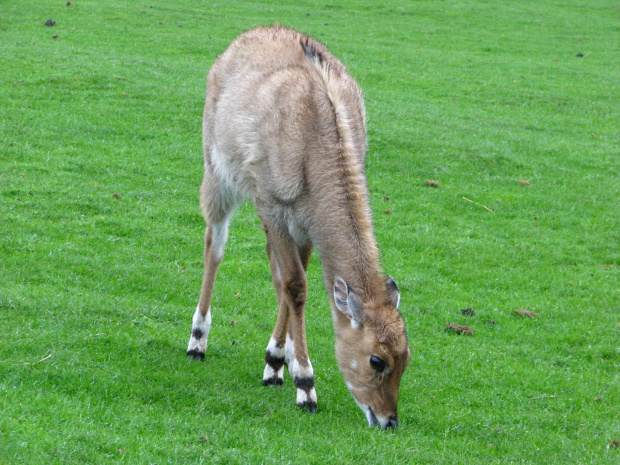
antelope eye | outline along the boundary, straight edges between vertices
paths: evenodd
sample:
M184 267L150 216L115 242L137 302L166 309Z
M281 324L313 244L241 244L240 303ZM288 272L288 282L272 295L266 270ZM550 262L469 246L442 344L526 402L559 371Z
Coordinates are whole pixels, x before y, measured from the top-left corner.
M386 366L385 361L375 356L371 356L370 359L370 364L372 368L379 372L383 372L384 371Z

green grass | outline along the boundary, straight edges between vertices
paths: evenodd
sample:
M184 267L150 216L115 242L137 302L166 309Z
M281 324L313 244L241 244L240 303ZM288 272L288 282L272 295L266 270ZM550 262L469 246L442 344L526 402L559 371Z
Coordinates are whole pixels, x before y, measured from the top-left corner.
M123 2L25 0L18 2L0 1L0 464L205 463L618 464L620 449L608 446L620 437L620 9L615 1L568 2L408 1L374 2L199 2L195 0ZM342 59L365 91L369 144L367 174L383 266L399 283L413 357L401 383L400 426L394 433L369 428L345 387L334 361L331 319L316 256L309 269L308 335L320 401L317 416L296 409L290 377L280 390L262 388L263 353L275 320L275 303L262 236L252 205L244 205L235 216L213 303L214 319L205 364L186 360L185 351L200 284L203 224L197 202L202 166L200 139L205 76L214 59L241 30L277 22L295 27L323 41ZM475 336L459 336L444 330L447 322L471 325ZM518 307L534 311L539 317L531 320L513 314ZM477 315L465 318L458 310L472 307Z

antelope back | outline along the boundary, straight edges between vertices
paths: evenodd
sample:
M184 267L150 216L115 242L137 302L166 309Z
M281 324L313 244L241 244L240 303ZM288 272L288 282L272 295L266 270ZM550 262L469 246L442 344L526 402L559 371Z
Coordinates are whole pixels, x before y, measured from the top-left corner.
M218 59L211 69L207 81L207 103L205 107L204 143L206 161L235 194L252 197L259 208L259 213L273 217L292 214L304 230L325 222L329 206L335 202L333 187L340 177L343 143L349 146L347 153L363 171L366 149L364 110L360 89L339 61L330 54L322 44L293 30L280 27L257 28L238 37Z

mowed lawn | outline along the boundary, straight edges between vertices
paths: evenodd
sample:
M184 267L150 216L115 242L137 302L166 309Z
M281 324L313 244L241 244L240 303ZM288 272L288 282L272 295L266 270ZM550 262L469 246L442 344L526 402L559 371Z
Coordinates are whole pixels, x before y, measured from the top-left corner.
M251 2L44 0L0 1L0 464L350 464L619 464L620 452L620 8L614 0L579 2L435 1ZM213 325L204 364L184 356L201 282L203 231L198 192L202 174L201 123L206 73L217 56L242 30L275 23L294 27L321 40L343 61L365 92L369 143L367 174L383 267L399 284L413 358L401 382L398 430L370 429L347 390L334 360L332 323L318 259L314 256L309 269L308 336L319 402L316 416L297 409L290 376L280 390L261 386L265 350L277 313L261 228L250 203L241 207L234 219L213 302ZM448 330L447 323L471 327L472 336ZM534 312L533 319L514 310Z

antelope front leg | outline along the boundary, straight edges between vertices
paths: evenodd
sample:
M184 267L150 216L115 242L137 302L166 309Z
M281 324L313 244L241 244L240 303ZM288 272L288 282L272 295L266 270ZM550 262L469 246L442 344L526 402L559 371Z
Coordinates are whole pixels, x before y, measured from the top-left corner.
M277 321L270 340L265 352L265 361L266 363L263 375L262 384L266 386L271 385L281 386L283 382L283 375L285 360L285 339L289 318L288 307L282 299L282 289L281 274L274 255L268 238L267 243L267 250L269 257L273 283L275 289L277 294L278 306L278 314Z
M283 382L284 365L288 365L289 372L293 377L294 346L289 325L289 312L288 305L282 297L282 278L280 270L276 262L275 254L272 254L268 236L266 249L269 256L271 270L274 287L276 289L278 304L278 314L277 321L270 340L265 352L265 367L262 381L263 385L273 385L280 386ZM312 250L312 246L302 247L298 250L300 261L305 272L307 269Z
M294 380L297 390L297 404L308 409L312 413L316 412L317 404L317 400L316 391L314 385L313 369L308 355L307 346L305 324L305 307L307 283L304 278L303 283L304 294L302 306L295 313L295 317L289 317L289 327L285 345L285 363L289 366L289 371ZM299 248L299 256L304 272L304 277L307 270L312 250L311 246ZM304 359L304 353L307 364L300 363L299 361Z
M193 317L192 326L192 330L186 354L195 359L204 360L208 336L212 321L211 316L210 307L215 279L218 267L222 259L228 232L228 221L227 219L219 223L215 223L207 227L205 235L205 250L204 254L205 262L205 267L199 303Z
M314 384L313 368L308 355L305 330L305 319L304 315L307 291L307 285L305 272L311 248L297 249L290 240L279 238L277 242L271 236L269 240L273 255L275 255L276 275L280 284L279 290L280 300L280 312L272 340L276 342L275 346L280 360L287 363L297 389L297 405L308 410L312 413L316 412L317 406L317 399ZM288 311L288 326L289 332L283 347L282 343L287 325L282 311ZM292 365L290 361L290 344L294 345Z
M296 399L298 407L307 408L311 413L315 413L317 408L317 397L314 383L313 368L308 354L305 327L304 309L302 307L301 311L297 310L290 318L290 334L287 338L287 345L293 344L293 349L285 348L285 352L293 352L292 369L289 364L289 370L294 380L297 391L297 395Z
M262 383L266 386L271 385L279 386L283 384L284 365L288 366L289 373L294 379L293 369L295 357L294 354L294 345L289 324L290 321L288 307L286 303L279 299L279 309L277 322L265 352L265 366Z
M283 384L283 376L285 361L285 352L284 343L279 342L275 335L272 335L265 352L265 367L263 375L262 384L265 386L271 385L280 386ZM276 323L276 327L275 334L280 323ZM287 313L287 308L283 310ZM277 320L281 320L279 316ZM282 310L278 313L281 314Z

